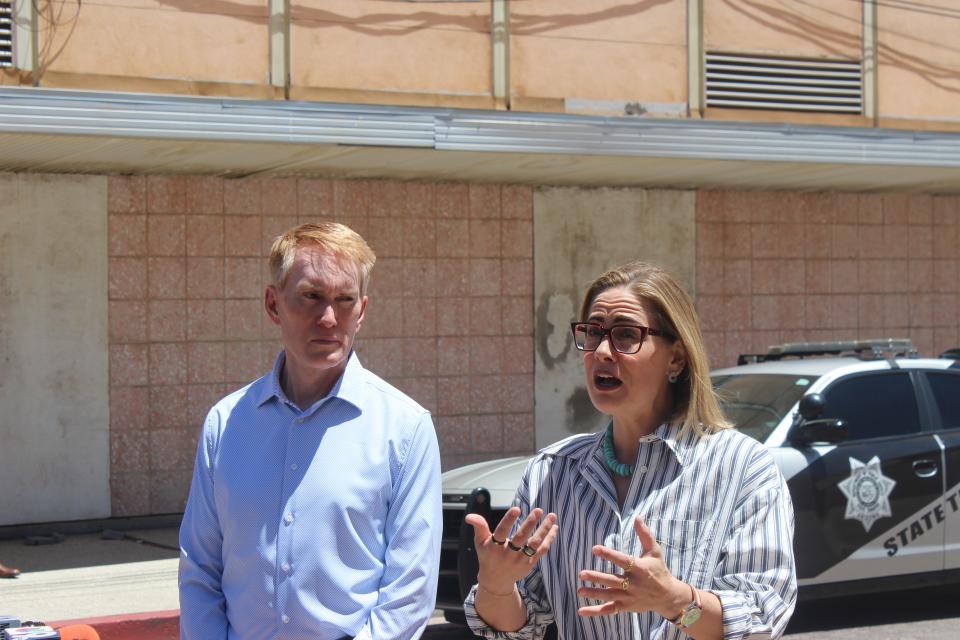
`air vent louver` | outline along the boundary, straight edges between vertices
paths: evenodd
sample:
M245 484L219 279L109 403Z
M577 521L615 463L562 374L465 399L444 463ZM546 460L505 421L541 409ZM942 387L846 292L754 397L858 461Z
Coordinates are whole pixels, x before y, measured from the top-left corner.
M13 5L13 1L0 1L0 67L13 67L13 13L12 9Z
M860 61L795 58L708 52L705 59L705 91L707 107L749 108L775 110L791 110L842 113L862 113L862 70Z

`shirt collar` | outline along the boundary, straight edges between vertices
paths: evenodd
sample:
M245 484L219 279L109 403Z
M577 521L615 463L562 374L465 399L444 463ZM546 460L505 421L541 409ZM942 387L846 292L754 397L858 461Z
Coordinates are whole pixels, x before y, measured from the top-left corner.
M351 351L345 370L326 396L313 405L317 407L331 397L336 397L360 409L364 383L365 371L355 351ZM256 406L261 406L269 400L275 398L280 401L292 405L283 391L280 382L280 373L285 362L285 351L281 350L276 359L271 373L261 380L261 384L256 396Z
M662 424L651 433L641 438L640 443L663 442L673 454L681 465L685 466L691 459L698 440L697 434L692 430L681 434L681 425L667 422ZM605 466L602 446L605 429L594 434L592 445L567 452L557 452L561 455L580 458L584 464L593 457Z
M681 432L681 424L666 422L658 427L650 434L641 438L641 442L663 441L672 452L682 466L689 462L698 438L691 428L685 434Z

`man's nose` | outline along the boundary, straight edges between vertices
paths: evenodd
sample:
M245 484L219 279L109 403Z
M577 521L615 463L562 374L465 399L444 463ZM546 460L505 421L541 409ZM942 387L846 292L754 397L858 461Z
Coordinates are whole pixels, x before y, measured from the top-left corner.
M336 323L336 316L332 305L327 305L323 307L318 318L319 323L325 326L334 326Z

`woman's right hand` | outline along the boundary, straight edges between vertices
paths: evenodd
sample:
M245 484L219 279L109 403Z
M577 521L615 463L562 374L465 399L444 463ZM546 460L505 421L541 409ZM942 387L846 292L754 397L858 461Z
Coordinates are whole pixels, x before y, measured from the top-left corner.
M543 517L543 509L535 508L523 521L512 538L507 538L521 514L520 508L515 506L509 509L491 534L485 517L478 514L467 514L465 521L473 527L479 564L478 582L485 591L494 594L512 593L515 583L527 575L535 563L548 552L558 533L557 514L550 513Z

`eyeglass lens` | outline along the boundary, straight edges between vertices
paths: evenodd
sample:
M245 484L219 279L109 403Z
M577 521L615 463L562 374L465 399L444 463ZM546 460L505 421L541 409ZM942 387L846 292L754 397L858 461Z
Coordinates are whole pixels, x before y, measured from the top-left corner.
M612 346L616 351L629 354L637 352L642 345L646 333L642 328L626 326L616 326L609 329L604 329L595 325L584 323L576 325L574 332L578 348L587 351L596 350L600 345L605 335L609 334Z

